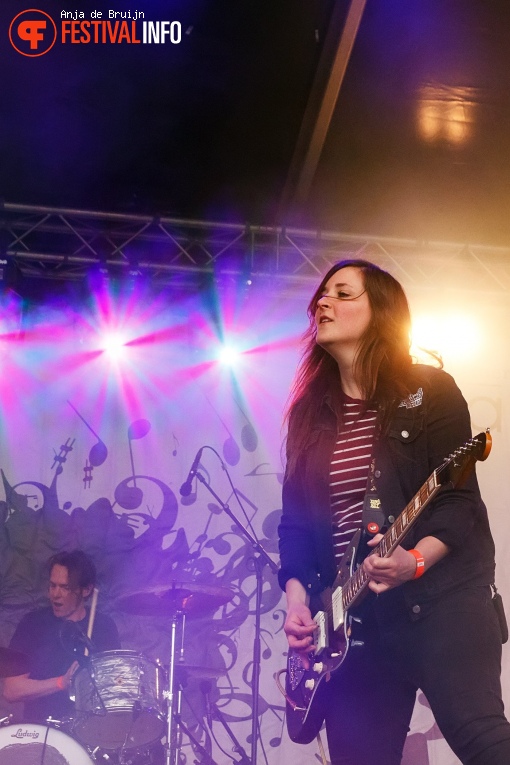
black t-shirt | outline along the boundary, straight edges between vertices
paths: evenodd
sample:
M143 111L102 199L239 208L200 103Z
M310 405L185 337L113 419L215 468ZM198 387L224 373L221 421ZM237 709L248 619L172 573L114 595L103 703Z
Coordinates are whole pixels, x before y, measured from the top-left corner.
M30 679L47 679L65 674L73 662L84 656L84 642L82 637L86 635L89 614L80 622L71 622L54 616L52 608L48 607L30 612L22 618L10 642L10 648L26 653L30 659ZM24 719L31 722L43 722L50 716L58 720L73 714L74 707L67 690L56 692L50 695L25 702ZM103 614L96 613L92 637L93 653L121 648L116 625L111 618Z

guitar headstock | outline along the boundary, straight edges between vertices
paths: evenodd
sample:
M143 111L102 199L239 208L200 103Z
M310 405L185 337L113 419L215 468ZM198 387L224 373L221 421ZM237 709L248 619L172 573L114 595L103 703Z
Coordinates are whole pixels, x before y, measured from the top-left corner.
M486 460L490 453L492 446L492 438L488 429L486 432L482 432L467 441L450 455L445 460L439 468L437 472L438 479L441 484L451 483L455 487L461 485L467 478L472 471L476 462Z

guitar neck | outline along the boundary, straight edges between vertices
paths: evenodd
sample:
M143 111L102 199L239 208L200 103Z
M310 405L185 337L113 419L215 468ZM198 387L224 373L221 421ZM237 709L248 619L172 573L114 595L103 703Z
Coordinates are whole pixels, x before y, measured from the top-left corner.
M372 551L381 557L388 557L401 542L421 513L441 488L436 469L433 472L408 504L385 534L379 543ZM342 587L342 598L345 611L351 608L360 598L367 588L369 579L363 567L359 566L356 570Z

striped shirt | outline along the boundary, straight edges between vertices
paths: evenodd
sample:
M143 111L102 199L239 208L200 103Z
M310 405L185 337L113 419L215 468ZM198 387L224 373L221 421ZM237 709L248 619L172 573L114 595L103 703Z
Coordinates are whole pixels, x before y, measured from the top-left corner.
M340 428L330 466L330 495L333 529L333 539L335 558L338 565L348 545L356 531L361 528L363 503L365 494L375 433L377 412L373 409L365 410L365 402L345 396L343 423Z

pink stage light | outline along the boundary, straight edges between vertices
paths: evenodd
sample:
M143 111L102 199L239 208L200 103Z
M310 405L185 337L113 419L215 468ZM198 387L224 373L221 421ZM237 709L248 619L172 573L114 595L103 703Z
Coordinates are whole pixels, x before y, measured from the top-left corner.
M104 353L113 361L117 361L125 356L127 349L126 347L128 342L126 336L119 332L115 331L111 331L104 334L101 339L100 346Z

